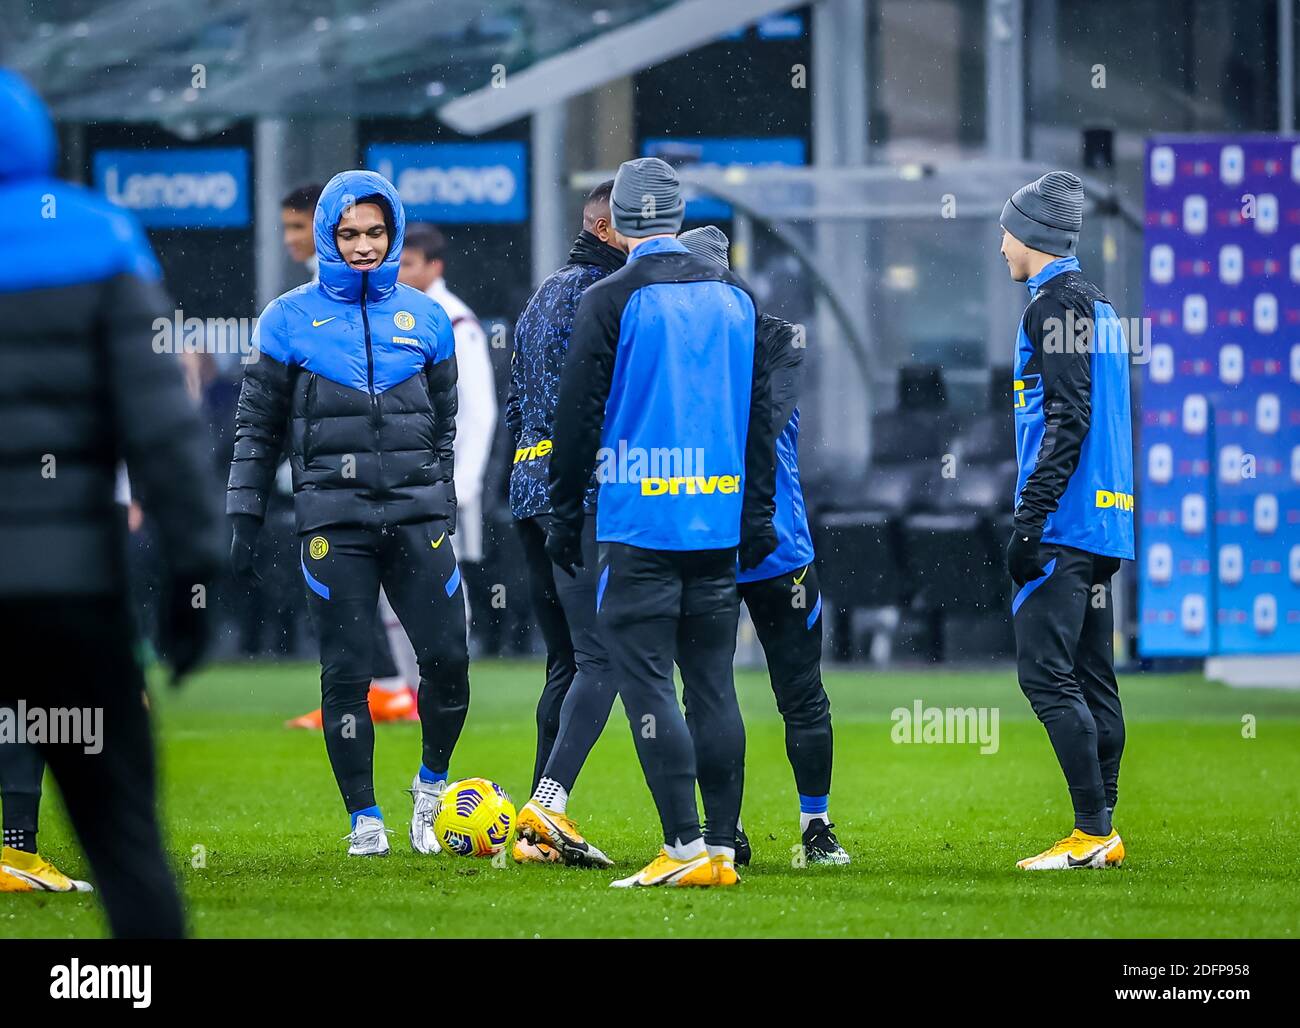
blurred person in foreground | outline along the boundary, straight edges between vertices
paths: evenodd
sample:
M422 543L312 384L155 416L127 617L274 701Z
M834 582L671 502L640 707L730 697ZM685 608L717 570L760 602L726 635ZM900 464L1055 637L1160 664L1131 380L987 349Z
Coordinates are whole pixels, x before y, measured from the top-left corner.
M206 590L219 556L218 524L204 469L204 429L186 392L177 355L154 350L154 319L170 320L173 308L148 242L132 217L81 187L53 178L57 139L43 103L19 77L0 69L0 225L7 239L23 241L23 261L9 261L0 277L4 377L0 381L0 619L7 654L41 653L39 676L13 669L0 689L0 708L56 711L81 712L81 742L42 739L37 746L54 775L103 899L112 933L120 937L180 937L184 929L180 897L165 855L155 801L155 766L145 688L126 600L124 521L114 506L118 461L125 461L136 497L156 527L166 569L160 643L176 684L199 663L207 644ZM3 873L40 888L62 887L34 853L6 846ZM14 738L0 734L0 759L12 763ZM39 773L28 755L26 765L39 793ZM22 802L35 816L30 791Z
M537 734L531 800L519 811L518 834L513 853L518 862L560 862L575 866L609 867L610 859L584 838L566 808L580 770L607 722L617 690L609 671L607 654L596 620L597 560L594 483L586 492L581 535L583 566L558 575L544 547L551 519L548 473L553 446L552 429L577 306L588 288L624 266L627 254L616 243L609 210L613 179L596 186L584 200L581 231L571 247L567 263L543 281L526 305L515 326L506 420L514 451L510 480L510 504L526 563L532 607L546 647L546 678L536 710Z
M587 289L579 304L557 405L549 480L553 516L546 542L547 553L564 574L585 563L581 542L585 499L593 471L597 474L598 621L645 777L660 815L663 843L660 853L638 873L612 883L615 887L736 886L735 847L743 787L744 729L735 692L733 664L739 613L736 567L756 567L778 545L774 528L775 440L769 407L769 371L756 344L756 309L749 291L733 272L693 255L677 238L685 205L675 170L658 158L641 158L620 165L610 198L614 229L629 255L625 266ZM681 672L690 729L678 703L673 663ZM702 833L696 803L697 782L707 818Z
M1121 325L1106 296L1083 275L1076 255L1085 199L1080 179L1068 172L1052 171L1017 191L1003 207L1001 251L1013 280L1026 283L1031 298L1018 328L1014 360L1014 413L1018 472L1013 531L1007 550L1008 569L1016 590L1011 608L1016 640L1019 684L1046 730L1067 782L1074 809L1074 830L1042 853L1018 861L1019 869L1040 870L1116 867L1125 859L1124 845L1112 822L1125 729L1114 669L1111 580L1123 559L1134 559L1133 468L1128 353Z
M271 300L259 318L236 413L236 439L227 492L227 511L234 524L231 558L235 574L245 580L257 573L256 543L282 447L289 445L300 568L320 645L323 724L327 754L351 825L349 856L385 856L390 848L374 785L374 729L367 702L374 664L374 632L381 585L417 648L422 758L411 785L410 843L421 855L439 852L432 826L469 703L468 660L462 580L450 539L455 530L454 443L456 428L456 356L450 319L434 300L397 281L405 229L405 212L393 184L372 171L346 171L331 178L318 201L314 223L320 278Z

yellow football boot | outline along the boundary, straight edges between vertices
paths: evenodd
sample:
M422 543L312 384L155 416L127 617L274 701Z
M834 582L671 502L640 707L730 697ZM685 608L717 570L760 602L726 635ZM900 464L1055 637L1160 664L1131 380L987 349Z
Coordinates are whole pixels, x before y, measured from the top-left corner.
M0 866L0 893L17 893L34 891L32 886L24 880L10 873Z
M1017 868L1025 870L1064 870L1080 868L1101 868L1120 865L1125 857L1122 840L1114 829L1108 836L1093 836L1076 829L1070 835L1060 840L1045 852L1017 861Z
M693 886L707 887L718 884L715 868L707 852L686 860L678 860L670 856L665 850L661 850L652 862L632 876L612 882L610 887L617 888L668 886L682 887Z
M31 853L4 846L0 853L0 866L6 872L31 886L34 890L57 892L93 892L93 887L87 882L69 878L37 853Z
M517 833L520 838L535 845L545 845L559 852L562 862L569 866L593 868L604 868L612 866L614 862L600 850L585 840L573 819L563 813L544 807L535 800L531 800L518 812Z
M514 861L519 864L532 863L562 863L562 857L558 850L544 843L536 844L517 837L513 843L512 854Z
M739 884L741 879L736 869L734 860L719 854L710 858L715 879L713 884L719 886L731 886Z

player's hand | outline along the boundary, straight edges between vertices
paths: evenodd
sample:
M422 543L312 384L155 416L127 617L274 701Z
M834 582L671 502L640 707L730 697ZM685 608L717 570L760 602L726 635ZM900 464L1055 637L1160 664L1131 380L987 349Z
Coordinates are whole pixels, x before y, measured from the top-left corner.
M580 536L568 529L553 523L547 533L545 550L552 563L571 577L576 577L576 568L584 567Z
M160 639L162 654L171 668L171 685L176 688L205 658L210 642L210 625L206 603L208 587L206 583L189 581L186 577L177 577L169 581L161 614Z
M1008 571L1014 583L1019 586L1040 577L1045 573L1040 548L1040 536L1017 528L1013 528L1012 536L1007 546L1006 555Z
M236 580L245 585L250 585L262 581L254 560L254 553L257 537L262 522L250 514L236 514L231 516L233 531L231 546L231 567Z
M743 533L738 550L738 559L741 570L749 570L758 566L777 548L778 540L775 530L770 521L766 521L762 528L750 533Z

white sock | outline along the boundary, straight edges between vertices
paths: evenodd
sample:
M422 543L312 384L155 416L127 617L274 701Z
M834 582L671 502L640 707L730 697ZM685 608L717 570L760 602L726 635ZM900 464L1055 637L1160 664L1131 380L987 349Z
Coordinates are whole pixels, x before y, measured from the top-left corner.
M397 693L405 691L407 687L405 679L400 676L386 678L374 679L372 683L375 688L388 693Z
M558 781L544 776L540 781L532 799L547 809L562 813L566 812L568 796L567 790Z
M664 848L668 855L674 859L681 861L690 860L709 853L702 836L690 843L682 844L679 838L675 844L664 843Z
M800 813L800 828L801 834L806 830L813 820L821 820L829 825L829 811L818 813Z
M734 847L707 845L707 851L710 858L723 857L729 862L734 863L735 857L735 852Z

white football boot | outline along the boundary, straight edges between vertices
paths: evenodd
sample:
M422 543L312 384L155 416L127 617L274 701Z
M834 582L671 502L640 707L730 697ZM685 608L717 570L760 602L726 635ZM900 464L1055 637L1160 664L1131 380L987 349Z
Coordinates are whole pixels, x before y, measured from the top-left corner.
M381 819L367 815L363 815L358 818L353 831L346 837L350 843L348 856L387 856L390 848L385 827Z
M410 840L413 851L420 854L431 855L440 853L442 848L433 830L433 822L440 808L443 794L447 785L446 780L436 783L427 783L422 781L417 773L409 791L413 800L413 811L410 827Z

